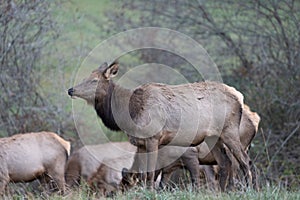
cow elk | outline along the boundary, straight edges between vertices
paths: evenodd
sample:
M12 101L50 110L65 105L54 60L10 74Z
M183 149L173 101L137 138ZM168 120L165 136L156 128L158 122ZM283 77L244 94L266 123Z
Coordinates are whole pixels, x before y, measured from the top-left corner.
M39 178L43 180L52 179L57 184L58 188L61 192L65 192L65 181L64 177L65 167L70 151L70 142L66 141L53 132L41 132L37 133L16 134L10 137L2 138L0 140L0 193L4 192L6 185L10 182L28 182Z
M137 138L143 142L147 155L135 158L133 166L138 167L137 171L147 172L147 184L150 188L154 188L154 173L156 165L159 145L168 145L181 146L185 147L198 145L204 141L216 152L223 152L218 148L225 144L230 150L239 163L250 184L252 179L249 164L250 160L243 147L240 141L239 132L239 127L243 106L243 95L233 88L221 83L211 82L200 82L188 84L176 85L168 85L156 83L151 83L142 85L132 90L124 88L114 83L112 79L118 73L118 63L114 62L110 66L105 63L91 73L91 75L81 83L68 90L68 94L72 97L78 97L86 100L89 104L93 105L98 115L106 126L111 129L118 131L122 130L130 137ZM222 154L219 161L229 160L226 154Z

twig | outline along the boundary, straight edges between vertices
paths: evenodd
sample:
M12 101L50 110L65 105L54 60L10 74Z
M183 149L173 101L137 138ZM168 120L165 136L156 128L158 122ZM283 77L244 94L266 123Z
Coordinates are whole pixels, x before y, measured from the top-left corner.
M297 127L291 132L287 138L283 141L281 145L274 154L271 159L269 166L267 167L267 171L269 171L270 167L271 167L274 160L278 153L282 150L285 145L289 140L298 130L300 126L300 123L298 123Z

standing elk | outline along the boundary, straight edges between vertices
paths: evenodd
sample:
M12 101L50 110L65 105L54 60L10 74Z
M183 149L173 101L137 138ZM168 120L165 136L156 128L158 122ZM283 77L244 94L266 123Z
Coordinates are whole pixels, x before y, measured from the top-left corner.
M40 132L38 133L17 134L10 137L2 138L0 140L0 193L4 192L6 185L10 182L26 182L34 180L38 178L42 178L45 176L55 181L61 193L65 191L65 181L64 177L65 167L70 151L70 142L66 141L53 132Z
M87 181L91 179L93 175L97 172L98 168L103 164L105 160L118 158L123 156L127 156L135 153L136 147L132 145L128 142L113 142L109 143L95 145L87 145L73 152L68 161L65 174L66 178L66 182L68 186L74 186L79 185L81 180Z
M81 83L68 90L68 94L72 97L78 97L83 99L93 105L98 115L106 126L111 129L118 131L122 130L128 135L144 142L144 147L147 154L136 158L134 162L133 166L138 166L138 171L147 172L147 184L150 188L154 188L154 173L156 165L159 144L165 145L170 144L176 146L194 146L198 145L204 141L216 152L222 151L218 148L224 144L230 149L235 157L238 161L249 183L252 179L249 164L250 159L243 149L239 136L239 127L243 106L243 95L232 87L220 83L210 82L202 82L178 85L168 85L155 83L145 84L131 90L122 87L114 83L111 79L118 73L118 63L114 62L110 66L105 63L91 73L89 77ZM223 153L221 161L228 158Z

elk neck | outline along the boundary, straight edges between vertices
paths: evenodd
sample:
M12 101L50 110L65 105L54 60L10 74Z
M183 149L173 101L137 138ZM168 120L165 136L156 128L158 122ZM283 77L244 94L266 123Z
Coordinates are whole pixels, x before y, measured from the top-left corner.
M112 109L112 104L113 96L116 96L114 95L113 94L114 90L116 89L122 93L122 97L129 96L130 98L131 92L129 89L127 89L113 83L113 81L109 81L109 84L106 96L103 98L99 98L96 94L95 101L95 109L97 113L97 114L102 120L105 126L114 131L119 131L121 130L117 123L116 123Z

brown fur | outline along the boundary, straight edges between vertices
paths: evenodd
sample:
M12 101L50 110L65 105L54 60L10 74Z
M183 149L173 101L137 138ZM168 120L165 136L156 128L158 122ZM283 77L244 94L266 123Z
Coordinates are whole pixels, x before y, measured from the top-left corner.
M65 178L67 185L72 187L80 184L81 180L81 161L80 163L78 152L74 152L68 160L67 162L65 174Z
M245 151L246 150L250 147L251 142L255 136L258 130L260 119L259 115L255 112L252 112L249 107L250 106L244 105L244 107L241 121L240 128L240 139L243 146L244 147L246 147Z
M187 149L185 153L178 160L167 167L162 169L162 173L161 186L166 185L173 171L180 167L188 167L188 169L191 173L192 182L196 185L199 185L199 173L197 172L195 173L197 165L213 165L217 164L216 158L210 150L206 143L202 143L196 147L196 153L191 147ZM252 140L255 136L257 132L259 124L260 118L258 114L251 111L249 107L245 104L243 111L240 127L240 139L243 146L244 151L247 151L250 145ZM228 161L220 161L224 167L230 167L232 168L224 171L231 171L232 175L236 175L239 168L239 164L235 159L230 151L225 147L223 151L225 150L230 159L232 163L232 167L227 162L227 166L224 164ZM176 148L178 149L178 147L170 147L168 151L162 151L162 154L160 154L161 160L167 161L171 154L174 153ZM215 186L214 180L215 174L210 173L208 167L205 167L207 181L208 181L210 185ZM224 181L220 176L230 176L227 174L223 175L219 174L219 180ZM257 187L257 183L253 179L254 187ZM224 187L224 183L220 183L221 187ZM220 168L218 168L217 173L220 172ZM197 164L190 164L197 162ZM256 174L253 172L253 176Z
M251 174L249 168L249 159L248 155L244 153L239 137L239 127L243 105L243 95L233 88L221 83L207 82L179 85L174 86L154 83L143 85L133 90L126 89L114 84L111 79L115 76L118 69L118 64L114 63L108 66L105 62L99 69L93 71L88 79L67 91L71 97L79 97L94 105L99 116L107 127L113 130L123 130L129 135L143 141L146 152L154 152L145 156L135 160L134 166L138 166L138 170L142 169L142 172L147 172L147 182L151 188L154 186L154 174L157 158L157 152L159 144L171 144L177 146L195 146L207 139L211 141L211 145L217 143L224 144L231 150L241 166L247 178L251 181ZM229 160L224 153L221 160ZM223 145L217 145L216 148L218 148ZM222 152L221 150L216 149L216 151Z
M106 159L105 158L104 163L101 164L96 173L94 173L88 181L88 184L93 188L99 191L101 195L105 195L106 196L111 195L111 194L119 189L121 185L122 175L122 169L125 168L129 168L132 166L135 153L131 153L124 156L118 157L111 159Z
M114 159L122 156L126 156L131 153L136 151L136 147L132 145L128 142L113 142L109 143L95 145L88 145L81 148L74 152L70 157L68 161L65 174L66 178L66 181L69 186L75 186L79 184L81 180L88 180L92 178L93 174L96 173L98 168L103 164L104 160L110 159Z
M65 190L65 183L64 174L65 166L70 150L70 143L64 140L56 134L51 132L41 132L35 133L18 134L11 137L3 138L0 139L0 193L4 191L4 189L8 182L22 182L31 181L44 175L46 175L55 181L59 188L63 193Z

